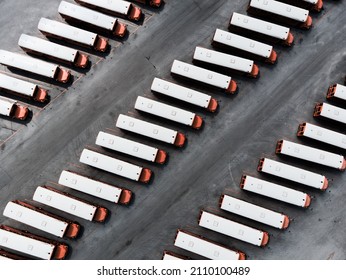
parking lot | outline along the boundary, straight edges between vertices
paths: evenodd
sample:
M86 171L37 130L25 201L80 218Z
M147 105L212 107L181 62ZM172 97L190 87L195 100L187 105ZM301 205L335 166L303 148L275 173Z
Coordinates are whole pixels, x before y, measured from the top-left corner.
M291 49L274 45L278 53L278 63L272 66L259 62L261 77L257 80L241 76L233 76L239 86L239 93L231 97L217 90L175 79L169 73L174 58L190 63L196 46L211 48L210 42L217 27L226 30L232 12L246 13L247 0L193 1L166 0L164 6L157 10L143 7L147 17L141 26L128 22L130 33L124 40L110 39L111 51L105 57L90 53L92 65L89 71L72 73L76 76L72 85L65 87L40 81L36 82L50 90L51 101L46 105L28 104L33 112L32 119L24 124L0 118L0 159L0 213L9 201L14 199L31 200L37 185L48 185L68 191L57 183L61 170L68 169L133 191L135 195L133 203L127 207L112 204L69 189L70 193L106 207L112 212L105 224L92 223L59 212L60 215L78 221L85 229L78 240L65 240L71 247L70 259L160 259L164 250L170 250L195 259L199 257L173 246L177 228L186 229L246 253L249 259L346 259L344 231L346 221L344 213L346 193L343 172L274 154L277 140L284 139L343 154L343 150L316 142L296 138L296 131L300 123L308 122L345 133L345 126L337 123L313 118L314 103L325 101L326 91L331 84L342 83L346 72L345 23L345 1L324 0L325 9L320 14L313 14L313 27L309 32L293 28L296 43ZM17 44L20 33L42 36L36 28L40 17L62 20L56 11L60 1L30 1L30 5L21 1L0 1L1 49L22 53ZM202 208L270 233L269 246L261 248L200 228L197 221ZM148 186L121 178L79 163L80 154L85 147L152 169L154 173L153 182ZM217 205L222 192L288 215L293 220L285 232L221 211ZM323 193L256 172L258 162L261 157L267 157L304 168L325 175L330 181L330 187ZM169 162L163 167L96 147L95 140L99 131L105 131L166 150L169 154ZM114 127L118 114L127 114L175 129L187 134L188 144L182 149L124 132ZM312 194L312 204L307 210L246 192L238 188L242 174L247 174ZM208 113L201 109L161 98L149 90L154 77L166 79L211 95L218 100L220 107L216 114ZM137 112L133 106L138 95L158 100L198 113L204 120L204 127L200 131ZM0 223L24 229L29 228L0 215ZM52 238L47 234L30 228L31 232ZM0 72L10 73L6 67L0 66ZM345 104L334 103L341 108Z

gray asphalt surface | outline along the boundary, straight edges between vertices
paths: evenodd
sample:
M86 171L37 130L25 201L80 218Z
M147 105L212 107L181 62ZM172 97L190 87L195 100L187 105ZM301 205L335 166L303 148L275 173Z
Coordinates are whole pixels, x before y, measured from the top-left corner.
M82 236L75 241L64 240L72 247L69 259L160 259L165 248L198 260L200 257L174 247L174 237L178 228L186 229L246 253L249 259L346 259L345 218L345 173L325 167L275 155L276 140L286 139L343 154L345 151L315 142L297 139L295 135L299 123L307 121L344 133L346 126L312 118L314 103L324 101L328 86L337 82L342 83L346 67L346 32L345 1L325 1L325 9L319 14L313 14L314 26L309 32L292 28L297 43L291 48L275 46L279 56L277 65L269 66L259 62L261 77L256 81L240 76L234 76L240 87L239 93L231 98L216 90L174 79L170 75L170 68L174 58L191 63L195 46L211 47L210 42L216 28L226 29L232 11L245 13L247 0L224 1L191 1L168 0L162 10L146 10L151 17L137 28L131 24L131 35L122 42L111 40L112 51L104 58L92 55L94 66L85 73L74 73L80 78L66 90L56 85L42 84L52 89L53 100L43 109L34 109L34 117L25 125L1 119L0 213L8 201L15 199L31 199L37 185L48 184L107 207L112 212L106 224L91 223L51 209L55 213L80 222L84 228ZM137 96L141 95L158 100L162 98L151 93L150 86L154 77L168 79L212 95L220 102L220 110L215 114L209 114L200 109L168 100L164 101L198 113L205 119L205 127L198 132L180 125L138 113L133 108ZM58 1L33 0L29 6L23 1L0 1L1 48L21 53L17 41L21 33L38 34L37 25L40 16L60 19L57 13ZM106 182L131 189L135 194L134 203L128 207L112 204L65 188L56 184L63 169L69 169ZM262 249L201 228L197 224L200 209L206 209L270 233L270 244ZM151 168L155 174L153 182L146 186L92 168L79 163L79 156L85 146L130 162ZM101 149L94 144L99 130L107 131L156 146L169 152L169 163L163 167ZM324 193L260 174L256 171L258 160L264 156L324 174L330 181L330 188ZM292 219L290 227L285 232L218 210L218 201L222 192L286 214ZM310 208L305 210L243 191L239 187L241 174L247 174L308 192L313 198ZM187 147L180 149L121 131L114 126L120 112L185 132L188 138ZM0 215L0 222L24 229L28 228ZM34 229L29 230L34 233L53 238ZM1 66L0 71L9 72L7 68Z

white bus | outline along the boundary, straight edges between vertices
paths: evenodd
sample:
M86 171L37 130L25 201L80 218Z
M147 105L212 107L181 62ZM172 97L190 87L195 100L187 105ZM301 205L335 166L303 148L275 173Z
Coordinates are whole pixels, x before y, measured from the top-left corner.
M334 168L344 171L346 167L346 161L344 157L340 155L322 150L315 148L299 144L285 140L280 140L277 142L276 153L286 155L315 163Z
M20 105L16 100L14 100L0 96L0 115L6 116L9 117L20 120L24 120L28 117L29 111L28 107Z
M141 167L133 164L104 155L97 152L91 151L93 150L84 149L80 157L80 162L88 165L111 173L120 176L136 181L144 183L149 183L152 175L152 171L150 169Z
M248 13L253 14L274 20L282 23L291 25L298 26L303 29L310 29L312 25L312 19L310 15L309 16L309 11L295 6L286 4L279 1L271 0L251 0L248 6L247 11Z
M268 225L275 228L281 229L285 229L289 226L290 220L288 216L265 208L230 196L228 195L222 194L219 201L219 206L221 209L240 216Z
M199 67L177 60L174 60L171 69L171 74L176 75L202 83L218 88L225 91L227 93L234 94L237 90L237 84L231 77L212 71Z
M266 21L245 15L234 12L231 18L229 26L229 31L238 31L262 41L263 39L271 43L278 43L282 44L286 46L291 46L294 41L294 37L289 28Z
M33 200L40 203L81 218L91 221L100 222L104 222L108 214L108 209L103 207L92 204L89 202L73 196L65 192L63 192L47 186L40 186L37 187L33 197Z
M78 4L84 5L93 9L99 10L102 12L104 12L112 14L116 14L120 16L122 16L134 21L139 21L142 17L142 12L140 8L127 1L117 0L75 0Z
M319 189L325 191L328 187L328 181L326 177L322 175L296 167L276 161L266 158L262 158L259 162L257 170L260 172L262 172L276 176L282 178L295 182L314 188Z
M275 64L277 60L277 54L274 49L273 46L256 41L255 40L219 29L217 28L212 40L212 45L227 51L230 50L234 53L243 56L256 60L261 60L267 63L271 64Z
M314 112L314 117L322 117L339 122L345 124L346 124L346 110L336 106L331 105L327 103L318 103L315 105Z
M152 162L157 162L155 163L163 164L166 162L167 154L165 151L137 142L124 138L107 133L103 132L99 132L96 141L96 145L106 148L138 158Z
M96 197L115 203L127 205L130 203L132 196L132 192L129 190L121 188L92 179L73 172L67 170L63 170L59 178L59 184L90 195Z
M165 250L163 253L162 260L187 260L188 258L184 256L180 255L170 251Z
M337 98L345 101L346 99L346 86L339 84L334 84L328 88L327 97L328 99L333 98Z
M62 40L90 48L92 48L97 51L104 52L108 49L109 45L108 43L108 39L102 37L95 33L90 32L58 21L52 20L45 18L41 18L38 25L38 29L46 36Z
M36 84L35 84L15 78L4 74L0 73L0 89L4 90L11 93L22 96L26 98L31 98L39 102L45 102L47 99L48 95L47 90L40 87Z
M215 112L218 108L218 104L217 100L213 98L209 95L207 95L198 91L193 90L189 88L178 85L174 83L163 80L158 78L154 78L151 87L151 91L170 97L204 108L211 112Z
M209 259L216 260L243 260L247 257L243 252L235 251L224 246L209 240L199 235L194 234L180 229L178 229L175 239L174 246L178 247L191 252L202 256Z
M58 11L60 15L68 21L76 22L79 24L83 24L102 30L109 32L116 36L120 37L124 37L126 33L126 25L119 22L117 18L112 17L95 11L87 8L64 1L61 1Z
M22 256L8 252L4 250L0 249L0 261L3 260L22 260L29 259Z
M234 71L240 73L245 74L250 77L255 78L259 78L259 70L258 66L254 62L254 61L216 51L200 47L196 47L194 52L193 59L196 64L201 64L201 66L206 66L213 67L217 69L225 70L228 72Z
M319 12L323 9L323 0L280 0L280 2L282 2L296 6L306 9L308 9L312 11Z
M278 200L294 205L306 208L310 206L311 198L308 194L292 189L276 184L246 175L243 175L241 179L240 188L245 190L251 192Z
M6 65L6 66L15 68L29 72L49 78L51 78L59 82L66 83L70 80L71 75L69 71L66 70L55 64L47 62L25 55L15 53L3 50L0 50L0 64Z
M76 238L78 235L80 229L80 225L76 222L72 222L63 218L52 214L30 204L19 200L15 200L7 203L7 204L4 210L3 215L7 217L22 223L38 229L42 231L47 232L55 236L60 237Z
M183 147L186 139L185 135L181 133L174 130L170 129L151 123L121 114L120 114L117 120L116 125L118 128L122 129L141 135L148 137L170 144L172 144L178 147Z
M52 259L64 259L68 252L68 245L36 235L32 234L31 233L0 224L0 246L6 248L28 255L41 259L49 260Z
M203 119L199 116L194 113L185 110L150 99L138 95L135 105L135 109L144 112L157 116L176 122L189 126L195 129L200 129L203 123Z
M200 226L228 236L254 245L262 247L266 246L269 241L269 237L268 233L263 231L252 228L217 215L202 210L200 214L199 220L198 222Z
M18 44L20 47L28 53L30 53L53 59L59 61L73 65L79 68L85 68L89 65L89 60L88 56L82 53L77 50L48 41L37 37L31 36L24 34L22 34L19 39Z

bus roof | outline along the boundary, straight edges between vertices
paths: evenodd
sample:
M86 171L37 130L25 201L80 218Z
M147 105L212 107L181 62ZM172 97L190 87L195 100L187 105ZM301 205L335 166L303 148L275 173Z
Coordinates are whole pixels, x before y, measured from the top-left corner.
M269 45L250 39L236 34L221 30L222 29L216 29L216 31L213 39L214 41L228 46L246 51L260 56L265 58L269 58L273 50L273 47Z
M8 202L4 210L3 215L10 218L18 221L22 223L52 234L59 237L63 237L66 230L69 224L65 222L44 214L13 202Z
M47 77L54 78L58 65L50 63L25 55L15 53L3 50L0 50L0 63L5 65L10 66L21 69L26 71L35 73Z
M117 22L117 19L113 17L97 12L87 8L64 1L61 1L58 11L62 14L91 24L102 28L111 31L113 31L114 27Z
M33 256L42 259L49 260L52 258L54 249L55 249L55 245L38 240L31 238L18 234L2 229L0 229L0 246L19 252Z
M0 95L0 114L2 115L9 116L11 112L12 108L13 105L16 104L16 101L8 98L2 97Z
M48 41L37 37L31 36L24 34L22 34L19 39L18 44L21 47L45 54L65 61L74 62L78 52L77 50Z
M24 95L32 97L37 87L37 85L29 82L12 77L4 74L0 73L0 88L23 94Z
M49 206L60 210L79 217L87 220L92 221L96 211L97 207L93 205L87 203L65 195L51 190L43 187L39 186L34 193L33 200Z
M245 15L234 12L231 19L231 25L237 26L240 27L250 30L258 32L276 38L283 40L285 40L289 37L290 29L286 27L269 22Z
M130 2L118 0L77 0L80 2L93 5L99 7L103 8L107 10L122 14L127 15L128 12L130 8L131 4Z
M306 22L307 19L309 15L309 11L298 7L273 0L251 0L250 5L252 7L267 11L276 14L302 22Z
M41 31L71 40L77 42L90 46L94 46L95 41L97 37L97 34L63 23L45 18L41 18L38 25L38 29Z
M122 190L122 189L102 182L88 178L73 172L64 170L61 174L58 183L64 186L77 190L102 199L116 203L118 203Z
M151 86L151 90L171 97L190 103L199 106L203 108L207 108L211 100L211 96L189 88L181 86L177 84L163 80L158 78L154 78Z

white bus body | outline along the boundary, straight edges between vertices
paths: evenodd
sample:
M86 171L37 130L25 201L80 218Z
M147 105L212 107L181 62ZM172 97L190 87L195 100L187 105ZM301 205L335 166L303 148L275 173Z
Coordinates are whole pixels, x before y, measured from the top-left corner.
M84 68L87 66L88 62L87 56L81 54L78 50L74 49L54 43L40 38L23 34L19 37L18 45L26 51L48 56L58 60L66 62L74 65L78 67ZM85 57L81 62L80 60Z
M291 45L293 42L293 36L291 33L289 28L269 22L245 15L234 12L231 19L230 24L230 29L232 26L240 28L243 30L251 32L255 32L259 34L273 38L276 42L278 40L287 45Z
M235 251L213 242L194 234L180 230L178 230L175 240L174 245L178 247L210 259L215 260L234 260L245 259L244 253L239 252Z
M168 251L164 251L163 253L162 260L186 260L187 258L183 256L178 255L178 254Z
M337 84L330 86L327 93L327 98L331 98L334 97L342 100L346 100L346 86L340 84Z
M344 170L346 167L346 161L342 155L340 155L322 150L307 146L299 144L285 140L281 140L277 142L276 153L290 156L304 160L312 162L326 166L339 169L340 170Z
M266 158L262 158L259 163L258 167L258 171L273 175L282 178L295 182L314 188L322 190L326 190L328 186L328 181L326 177L319 174L296 167L276 161Z
M136 181L141 181L145 183L149 181L142 181L142 177L143 173L146 173L146 170L150 171L151 175L151 171L136 165L120 160L111 157L103 154L86 149L84 149L80 157L80 162L99 169L109 172L113 174L127 178ZM150 174L149 177L150 180Z
M118 19L101 13L95 11L87 8L64 1L61 1L59 6L58 11L62 16L68 19L72 19L92 25L105 30L121 37L125 35L126 31L126 27L118 22Z
M194 113L172 106L140 96L138 96L135 105L135 109L157 116L176 122L189 126L191 126L196 129L200 128L203 122L201 118Z
M221 209L240 216L268 225L275 228L282 229L286 229L289 225L289 217L285 215L259 206L227 195L222 195L220 198L219 205Z
M138 142L133 141L128 139L103 132L99 132L96 141L96 145L116 151L122 153L138 158L148 161L152 162L164 163L166 161L161 159L157 162L159 156L161 158L160 152L161 153L167 154L163 151L158 149Z
M214 65L225 68L229 70L233 70L241 72L255 78L258 76L259 72L258 67L253 60L246 59L236 56L231 55L216 51L200 47L196 47L193 57L194 60L200 62L209 64Z
M217 109L217 101L210 96L194 90L157 78L154 78L151 88L152 91L189 103L206 109L213 112Z
M36 74L46 77L55 79L61 82L66 82L69 80L70 74L68 71L61 69L58 65L46 62L29 56L10 52L4 50L0 50L0 63L7 66L16 68ZM61 72L63 72L63 77L60 77Z
M179 133L177 131L170 129L154 124L144 121L135 118L120 114L115 125L119 128L148 137L171 144L177 145L177 137Z
M334 106L327 103L319 103L315 105L314 114L315 117L319 117L321 116L341 123L346 124L346 110L339 107Z
M87 220L92 221L95 214L97 210L96 206L83 202L54 191L38 186L34 194L33 200L51 207Z
M205 211L201 211L199 222L199 226L203 227L239 240L258 246L264 246L268 243L269 237L267 232L264 232L244 225L230 220L222 217Z
M39 212L33 210L13 202L8 202L4 210L3 215L7 217L40 230L62 238L69 225L68 223L49 216Z
M5 115L3 116L11 117L16 119L23 120L27 118L29 111L28 107L20 105L16 100L11 99L0 96L0 115Z
M199 67L183 62L174 59L171 69L171 73L203 83L216 87L225 91L232 94L236 92L237 86L235 81L233 81L231 77L212 71Z
M340 133L324 128L308 123L302 123L304 124L300 124L298 130L297 135L299 136L303 136L328 144L335 146L339 148L346 149L346 135L341 133Z
M246 37L242 36L219 29L216 29L213 39L213 43L220 46L229 47L239 51L254 55L259 58L261 58L272 64L276 63L277 55L272 46L250 39Z
M305 193L295 190L276 184L270 182L255 178L251 176L243 175L240 186L243 189L254 193L272 198L278 200L291 204L298 206L307 208L310 204L311 199L310 196Z

